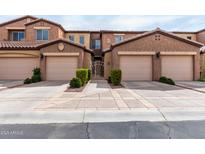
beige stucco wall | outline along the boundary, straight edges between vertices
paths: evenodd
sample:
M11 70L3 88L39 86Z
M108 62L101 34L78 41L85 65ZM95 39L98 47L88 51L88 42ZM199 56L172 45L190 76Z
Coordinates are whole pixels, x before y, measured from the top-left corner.
M107 52L106 54L105 52L104 59L104 76L107 80L109 76L110 76L111 70L111 59L112 53L111 52Z
M40 55L40 54L39 50L1 50L0 53L0 57L39 57Z
M91 69L92 63L92 57L90 53L86 52L84 52L84 59L83 57L84 62L83 66L84 68L88 68Z
M90 34L88 33L66 33L65 35L66 39L69 39L69 35L74 35L74 42L78 44L80 44L80 36L84 36L84 45L86 48L90 48Z
M191 37L191 41L192 40L196 41L196 34L190 34L186 33L183 33L179 34L174 34L181 37L187 39L187 37Z
M201 77L205 78L205 54L201 54L200 57L200 65Z

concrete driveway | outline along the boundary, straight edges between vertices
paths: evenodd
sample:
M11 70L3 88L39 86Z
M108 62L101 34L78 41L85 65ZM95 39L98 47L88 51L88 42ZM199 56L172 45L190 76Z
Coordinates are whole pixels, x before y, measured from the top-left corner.
M0 92L0 112L22 112L31 111L43 101L44 101L50 98L51 97L53 97L59 93L65 90L68 84L66 81L43 81L45 82L41 82L14 88L1 91Z
M123 82L124 88L113 89L106 83L108 82L101 80L103 81L93 81L87 85L83 92L77 93L68 93L64 92L55 97L53 97L39 105L36 109L45 111L46 110L124 110L147 109L175 108L200 108L205 107L205 94L188 89L176 86L173 86L157 82Z
M19 80L0 80L0 91L3 90L10 88L16 87L22 85L23 85L23 81Z
M169 85L157 82L126 82L125 85L129 90L140 96L144 99L151 103L154 107L159 108L169 107L174 108L178 108L183 107L181 108L186 108L191 107L189 108L198 107L205 107L205 94L195 91L181 87Z
M197 91L205 93L205 82L195 81L178 81L180 82L176 82L176 85L186 88Z

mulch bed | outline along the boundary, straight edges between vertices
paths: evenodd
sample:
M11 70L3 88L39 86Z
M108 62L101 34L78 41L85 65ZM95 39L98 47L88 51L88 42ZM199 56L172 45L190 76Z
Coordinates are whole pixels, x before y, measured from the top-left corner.
M117 86L113 85L112 83L108 83L112 89L116 89L123 88L125 87L121 84Z

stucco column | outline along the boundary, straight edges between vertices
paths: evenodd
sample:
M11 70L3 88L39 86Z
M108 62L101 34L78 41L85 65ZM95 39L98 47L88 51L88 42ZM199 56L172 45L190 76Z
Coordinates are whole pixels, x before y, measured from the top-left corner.
M41 56L40 61L41 77L44 82L46 79L46 56Z
M200 78L200 56L197 52L197 55L194 55L193 58L193 62L194 64L193 63L194 67L194 80L199 80Z
M152 58L152 72L153 78L151 78L155 81L158 81L161 76L161 57L156 55L153 55Z

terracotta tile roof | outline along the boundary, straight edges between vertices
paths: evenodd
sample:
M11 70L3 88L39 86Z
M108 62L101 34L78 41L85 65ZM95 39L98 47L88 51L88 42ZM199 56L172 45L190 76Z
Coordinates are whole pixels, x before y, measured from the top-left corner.
M35 19L33 20L39 19L33 16L27 15L25 16L11 20L5 22L0 24L0 26L2 26L15 22L28 18Z
M30 50L38 50L44 47L46 47L50 45L62 42L65 43L70 44L77 47L82 49L92 54L93 54L93 50L89 49L84 46L83 45L72 42L65 39L55 39L57 40L53 40L44 42L35 42L19 41L0 41L0 50L23 50L21 49Z
M39 42L34 42L18 41L0 41L0 49L37 49L37 47L39 44L43 44Z

